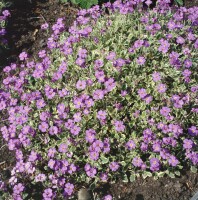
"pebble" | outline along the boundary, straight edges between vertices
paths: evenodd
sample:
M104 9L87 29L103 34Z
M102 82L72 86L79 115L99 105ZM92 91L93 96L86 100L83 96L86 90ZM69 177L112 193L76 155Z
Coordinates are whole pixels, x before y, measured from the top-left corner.
M90 192L85 188L81 188L78 192L78 200L90 200L91 198Z

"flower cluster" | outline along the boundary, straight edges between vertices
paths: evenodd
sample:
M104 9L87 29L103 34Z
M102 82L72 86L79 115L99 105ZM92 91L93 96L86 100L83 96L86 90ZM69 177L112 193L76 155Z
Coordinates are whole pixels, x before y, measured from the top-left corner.
M36 59L32 59L26 52L22 52L19 56L21 62L17 64L12 63L4 68L5 74L0 92L0 110L5 118L5 125L0 128L2 135L10 150L15 152L16 158L16 163L11 172L11 177L8 184L12 192L10 199L23 199L23 195L29 186L35 185L41 188L40 199L57 199L70 198L79 184L96 184L97 182L114 181L119 177L126 177L130 173L130 180L139 175L144 177L152 175L157 177L160 173L173 174L184 167L190 167L194 169L198 164L197 138L198 134L197 123L198 119L197 94L198 90L197 79L197 63L198 33L196 27L198 16L196 7L187 9L183 7L172 10L168 5L169 1L159 0L156 7L152 10L142 10L142 0L128 0L124 2L118 0L112 4L107 2L101 10L98 5L88 10L80 10L77 18L68 32L64 31L64 21L61 17L52 28L53 33L47 41L47 49L40 50ZM112 195L106 195L104 199L112 199ZM6 186L1 181L0 189ZM104 14L108 8L109 15ZM31 200L31 194L27 197Z

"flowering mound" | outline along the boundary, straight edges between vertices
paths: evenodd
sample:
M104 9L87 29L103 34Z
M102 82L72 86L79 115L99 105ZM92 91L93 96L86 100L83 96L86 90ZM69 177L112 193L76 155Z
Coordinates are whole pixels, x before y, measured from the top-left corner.
M97 5L89 10L81 10L78 17L68 33L64 31L64 19L59 19L53 27L53 34L48 40L48 51L40 50L37 60L32 61L24 51L19 57L21 61L20 65L12 64L4 68L5 76L0 97L0 109L5 117L6 125L1 127L2 136L8 144L9 149L16 152L16 164L12 171L7 192L5 183L1 182L1 189L5 191L4 195L11 191L13 199L23 199L28 187L37 186L42 193L37 199L62 199L66 197L70 198L78 185L87 183L93 185L99 182L114 181L121 177L125 181L133 181L137 176L142 175L144 179L148 176L160 177L166 174L172 177L179 174L182 168L190 167L194 172L198 163L197 140L198 132L197 123L198 119L197 96L198 86L197 63L198 33L197 28L198 8L181 8L173 10L167 5L168 1L158 1L158 7L153 10L143 11L136 1L131 0L124 3L117 1L113 4L107 3L101 11Z

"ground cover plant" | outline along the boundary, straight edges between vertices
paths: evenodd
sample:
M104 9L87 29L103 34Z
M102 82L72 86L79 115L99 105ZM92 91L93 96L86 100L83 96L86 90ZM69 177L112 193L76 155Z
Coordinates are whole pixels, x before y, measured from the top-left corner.
M4 69L5 75L0 96L0 109L5 118L5 126L1 126L1 132L10 150L16 152L16 164L11 173L11 177L8 183L1 182L1 192L5 198L20 199L56 199L71 198L79 184L89 184L92 189L98 182L114 182L119 178L126 182L135 180L139 175L145 178L149 176L160 177L165 174L173 177L180 174L182 168L191 168L195 173L198 161L197 144L197 110L197 51L198 45L197 34L197 8L181 8L173 10L168 6L169 1L159 1L156 9L142 11L140 1L117 1L113 4L107 3L101 11L97 5L89 10L81 10L76 21L70 29L68 33L64 32L64 19L60 18L52 28L54 32L47 42L48 48L39 52L37 59L33 60L24 51L19 55L20 65L12 64ZM38 187L41 192L35 198L28 194L28 188ZM43 31L48 30L48 24L42 26ZM112 199L109 194L103 199Z

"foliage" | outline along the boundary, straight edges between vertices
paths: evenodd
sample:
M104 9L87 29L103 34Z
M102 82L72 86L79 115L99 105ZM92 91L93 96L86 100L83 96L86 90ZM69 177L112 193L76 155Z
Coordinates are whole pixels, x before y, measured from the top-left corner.
M140 176L144 178L153 176L156 178L168 175L173 178L180 175L182 167L189 168L195 173L198 162L197 142L198 130L197 125L198 117L197 98L198 84L197 65L198 33L196 28L197 8L179 8L175 10L171 10L165 1L159 0L156 8L152 10L141 10L142 4L137 5L137 1L130 0L124 3L120 1L105 4L101 10L96 6L88 10L81 10L74 24L70 27L69 32L64 32L64 22L62 18L58 19L56 24L52 26L53 33L47 43L48 49L39 51L37 59L33 60L23 51L19 56L21 64L15 64L5 67L3 85L0 95L0 109L7 122L1 129L2 136L7 143L10 150L16 152L16 164L11 173L12 175L7 186L2 180L0 187L8 199L56 199L72 198L79 185L86 184L90 185L90 189L94 189L99 183L108 181L113 182L120 178L125 182L133 181ZM38 197L32 197L33 192L28 193L28 188L39 188ZM110 14L104 14L107 8Z
M178 6L183 6L184 2L183 0L174 0L176 4L180 5Z
M78 5L82 8L87 9L94 5L97 5L98 4L98 0L61 0L62 3L65 3L70 2L74 4Z

